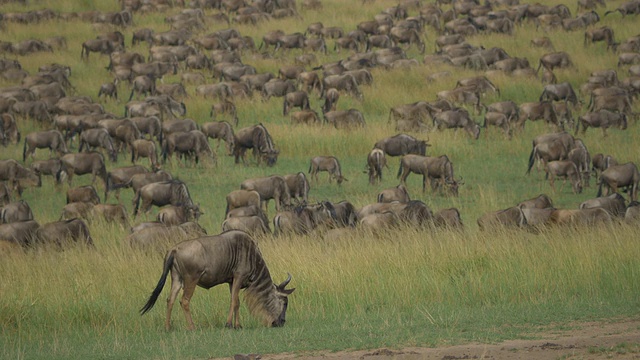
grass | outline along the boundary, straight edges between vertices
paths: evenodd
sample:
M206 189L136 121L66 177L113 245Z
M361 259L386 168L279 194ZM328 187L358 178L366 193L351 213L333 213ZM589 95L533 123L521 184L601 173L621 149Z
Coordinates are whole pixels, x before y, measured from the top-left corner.
M549 193L557 208L574 208L597 193L594 186L575 196L568 185L554 194L540 172L524 175L533 137L552 130L537 121L508 141L497 129L484 129L476 142L462 132L444 131L413 135L430 141L429 155L446 154L453 161L456 174L466 181L457 198L421 192L421 179L414 174L406 181L412 198L425 201L433 210L456 207L462 212L465 232L400 230L375 236L357 231L328 242L321 234L257 239L275 281L291 273L295 290L284 329L266 329L241 306L243 331L224 330L229 298L226 286L196 291L191 307L197 331L187 332L180 308L174 309L173 332L164 332L164 303L141 318L138 313L160 275L163 254L133 252L124 240L129 230L98 222L89 224L97 250L74 248L59 252L38 251L0 255L0 332L0 357L36 359L103 358L219 358L238 353L306 353L383 347L432 346L470 341L491 342L530 335L537 327L583 320L635 317L638 313L640 250L636 240L637 226L616 226L593 229L553 229L538 235L522 232L479 233L474 220L486 212L504 208L542 193ZM357 208L373 202L379 190L397 185L398 158L391 158L382 183L370 187L364 173L367 154L377 140L397 133L387 119L391 107L420 100L434 101L436 92L453 88L458 79L482 74L465 69L423 66L409 70L372 69L374 84L363 88L364 102L342 95L338 108L362 110L368 128L346 132L326 126L292 126L282 114L281 99L262 102L259 96L237 101L241 128L263 121L282 153L275 168L235 165L232 158L221 155L217 164L187 167L177 162L163 167L189 184L190 193L205 213L199 222L212 234L218 233L224 216L224 196L247 178L307 171L311 156L337 155L348 180L340 186L328 183L325 173L312 185L311 200L350 200ZM76 20L23 25L7 23L2 33L6 42L62 35L67 38L68 50L16 58L32 74L41 65L55 62L70 65L76 94L96 97L100 84L111 81L106 56L91 54L89 62L79 61L80 43L107 30ZM559 81L568 81L577 89L593 71L616 66L617 57L599 44L584 48L582 32L536 31L533 23L518 27L514 36L484 35L468 38L471 44L503 47L511 56L526 57L534 68L545 50L528 47L531 38L548 35L557 49L569 52L577 69L556 70ZM323 11L302 11L302 18L276 20L237 29L260 44L262 35L270 30L303 31L312 21L353 30L355 22L367 20L396 2L383 0L364 6L357 2L325 1ZM638 161L638 124L633 121L625 132L613 128L605 139L597 129L580 136L593 154L601 152L613 155L621 162ZM68 185L54 187L50 178L44 178L44 187L25 190L24 199L31 204L36 221L42 223L58 220ZM482 102L512 100L518 103L536 101L544 86L536 78L515 78L494 73L490 79L501 88L501 96L488 94ZM47 7L66 12L91 10L95 5L85 1L42 1L25 7L17 4L2 5L2 13ZM262 71L276 71L301 52L284 55L244 54L243 61ZM134 14L135 28L147 27L166 32L164 17L180 11L174 8L163 13ZM634 18L614 15L605 18L596 26L607 25L614 27L617 41L633 35ZM209 121L210 101L192 97L184 100L188 116L200 124ZM329 55L318 55L319 64L346 58L346 52L333 53L333 42L328 40ZM21 159L22 143L0 150L1 157ZM106 111L122 114L124 101L103 101ZM454 75L428 84L426 76L446 69ZM23 135L45 126L22 120L19 125ZM433 53L434 31L427 28L427 53ZM117 11L116 1L98 4L101 11ZM130 209L133 193L123 190L122 201ZM73 186L89 184L88 177L75 177ZM225 28L220 24L207 24L206 33ZM128 165L126 155L108 169ZM146 44L129 49L147 55ZM312 108L318 108L322 101L311 95ZM154 219L155 210L134 222ZM36 159L47 158L46 150L37 150ZM632 346L622 346L614 351L638 351ZM408 57L422 58L415 49L409 49ZM119 94L128 97L127 85L121 84ZM179 82L179 75L166 77L165 82ZM124 29L128 47L132 29ZM193 95L195 84L186 88ZM2 87L16 84L1 81ZM627 75L619 68L619 78Z

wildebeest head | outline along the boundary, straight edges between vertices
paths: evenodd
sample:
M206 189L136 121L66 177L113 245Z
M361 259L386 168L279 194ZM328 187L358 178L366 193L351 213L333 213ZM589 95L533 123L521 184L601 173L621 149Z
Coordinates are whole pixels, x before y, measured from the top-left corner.
M270 167L275 165L277 161L279 153L279 150L274 149L261 154L263 162L264 160L268 167Z
M278 317L272 321L271 326L274 327L280 327L285 325L286 319L286 313L288 305L288 296L296 289L285 289L291 280L291 276L289 273L287 279L279 285L274 285L275 292L274 306L281 307L281 311Z

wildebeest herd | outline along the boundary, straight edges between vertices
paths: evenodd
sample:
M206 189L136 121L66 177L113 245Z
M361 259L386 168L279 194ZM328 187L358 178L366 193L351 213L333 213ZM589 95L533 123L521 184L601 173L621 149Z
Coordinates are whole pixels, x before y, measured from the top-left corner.
M372 235L403 227L427 231L437 228L464 231L460 209L453 207L433 211L425 202L412 198L407 179L411 173L422 175L422 192L456 197L466 182L454 174L456 157L445 155L427 156L428 140L418 137L444 129L463 129L474 142L488 126L500 127L508 139L523 133L527 121L543 120L554 132L534 137L526 173L537 164L547 175L552 191L556 192L556 178L571 182L571 192L581 193L595 176L598 194L575 209L556 209L546 194L482 216L476 220L481 231L507 227L541 231L548 226L562 224L581 226L612 222L622 218L635 223L640 217L637 197L640 174L632 158L619 162L609 154L590 154L585 143L576 136L591 127L601 128L604 137L611 126L625 130L638 119L633 107L640 90L640 35L618 41L611 26L596 27L602 2L578 1L578 13L574 18L566 5L520 4L518 0L438 1L403 0L348 29L315 22L289 35L280 29L263 33L259 47L251 36L242 35L236 27L299 17L306 11L317 11L323 4L316 0L200 0L185 2L122 0L119 11L68 13L45 10L0 14L0 27L37 21L81 21L113 27L74 48L58 37L16 42L0 41L0 76L7 85L0 88L0 141L4 147L23 145L22 160L0 159L0 240L29 249L44 244L62 248L70 240L95 247L89 228L95 218L126 225L157 205L157 221L136 223L125 240L135 249L163 251L180 240L190 239L171 248L165 257L161 279L142 312L149 311L156 301L170 271L172 279L166 326L170 326L171 309L180 289L184 290L182 304L190 328L194 327L188 304L196 286L208 288L224 282L231 284L232 302L226 326L238 328L238 291L246 287L249 306L271 326L284 326L290 278L275 286L253 239L272 234L317 235L334 240L360 231ZM432 74L427 81L435 82L453 75L458 68L478 71L476 76L458 79L454 88L433 93L433 99L392 106L387 115L397 134L377 140L362 158L371 186L381 183L392 157L399 157L398 184L371 197L375 202L358 207L347 200L313 200L312 186L324 181L317 173L328 172L328 182L348 182L338 154L316 154L308 160L309 181L305 172L247 178L227 194L221 235L211 237L197 222L203 213L185 183L165 167L217 165L220 141L237 164L277 167L278 157L286 157L269 131L269 118L239 128L239 111L258 93L263 103L282 101L282 116L289 116L292 125L313 126L325 124L342 131L357 132L371 126L366 109L341 106L345 101L361 105L378 72L422 66L450 66L450 70ZM577 92L568 81L558 83L557 70L579 67L568 52L556 49L548 36L533 39L530 45L551 51L540 57L535 70L526 58L513 57L503 48L469 44L467 40L480 33L499 33L511 37L527 21L546 31L584 29L584 46L597 46L602 41L619 67L593 72ZM41 63L34 74L24 69L19 57L34 53L78 50L86 65L108 59L106 68L113 80L97 88L97 98L76 92L71 65ZM26 200L18 200L25 188L42 186L42 175L51 176L57 187L67 182L66 203L58 221L38 225ZM505 97L491 79L495 74L545 82L538 100L519 104ZM274 72L261 72L246 59L282 57L287 53L300 54ZM135 27L135 19L160 10L166 13L167 31ZM186 99L210 102L210 121L187 118ZM640 1L630 0L604 12L602 16L639 15ZM107 111L105 105L117 100L124 83L129 85L123 117ZM132 211L120 203L120 189L133 189ZM91 174L91 185L72 187L73 177ZM318 59L330 52L347 55L336 61L318 64ZM427 34L435 36L436 52L425 55ZM123 153L133 165L111 167ZM104 183L104 204L95 188L97 177ZM149 44L147 55L132 50L143 42ZM268 217L268 202L274 199L276 214ZM164 77L179 76L180 83L165 84ZM484 103L488 95L501 97L500 102ZM210 25L223 25L224 29L208 33ZM43 148L56 157L43 160ZM106 203L113 191L118 204ZM38 128L22 137L20 129ZM317 96L321 115L312 108ZM218 139L215 152L208 139ZM423 59L410 58L417 51ZM483 116L482 125L473 116ZM250 148L254 159L246 159ZM125 42L132 35L131 48ZM623 69L629 74L620 80Z

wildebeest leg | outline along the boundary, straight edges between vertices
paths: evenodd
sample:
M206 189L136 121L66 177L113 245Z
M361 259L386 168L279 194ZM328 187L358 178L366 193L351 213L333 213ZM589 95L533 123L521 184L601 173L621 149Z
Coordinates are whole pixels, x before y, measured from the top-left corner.
M183 280L183 294L182 298L180 302L182 308L183 308L187 322L188 328L190 330L194 330L195 328L190 311L190 300L196 288L197 284L197 279L192 279L188 277Z
M233 328L232 327L236 329L241 328L239 317L239 309L240 305L239 296L240 288L241 290L242 279L238 278L234 278L233 282L230 285L231 300L229 312L225 327L229 328Z
M171 316L173 306L176 299L179 293L182 288L182 282L177 272L171 272L171 289L169 295L167 299L167 308L165 325L166 331L170 330Z

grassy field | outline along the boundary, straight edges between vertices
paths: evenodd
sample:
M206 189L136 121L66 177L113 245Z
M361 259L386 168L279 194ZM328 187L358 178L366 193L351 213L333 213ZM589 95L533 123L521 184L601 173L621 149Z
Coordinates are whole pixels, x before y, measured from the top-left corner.
M533 137L553 130L537 121L508 141L498 129L484 129L477 141L460 132L447 131L413 135L430 141L429 155L446 154L454 163L456 174L465 178L457 198L421 192L421 178L411 174L407 184L412 198L422 200L435 210L457 206L466 225L464 232L400 230L374 236L359 232L328 242L321 235L259 238L258 242L275 281L282 281L291 272L296 290L291 299L285 328L266 329L241 306L243 330L235 331L224 329L229 297L226 285L206 291L199 289L190 303L197 331L188 332L179 306L174 307L173 332L164 332L164 302L142 318L138 313L159 278L163 254L133 252L124 241L129 229L97 222L90 226L97 250L71 249L61 252L36 251L0 255L0 358L48 359L93 358L205 358L231 356L236 353L272 353L435 345L525 337L540 326L562 326L571 321L638 316L640 308L640 248L637 244L637 227L622 225L592 229L553 229L538 235L525 232L480 233L475 222L483 213L507 207L542 193L550 194L557 208L574 208L597 193L594 183L581 194L573 194L569 185L554 193L540 171L524 176ZM260 122L267 126L282 156L273 168L237 165L220 151L217 165L205 164L192 167L176 163L163 166L188 184L191 195L205 213L199 222L212 234L218 233L224 216L225 195L247 178L307 171L311 156L334 155L340 159L347 182L338 187L322 174L310 193L311 200L349 201L358 207L374 202L380 190L397 185L398 158L391 158L382 183L371 187L364 171L368 152L377 140L397 133L387 119L390 107L422 100L433 101L437 91L453 88L458 79L482 74L459 68L421 66L410 70L373 69L374 84L363 88L363 102L342 95L338 109L358 108L364 113L367 129L345 132L326 126L293 126L282 114L282 100L261 101L260 96L237 101L241 128ZM27 39L66 36L67 50L15 57L29 73L36 73L38 66L55 62L72 66L71 82L80 94L96 99L100 84L113 80L105 68L109 57L91 54L89 62L80 61L80 43L112 29L77 21L53 21L27 25L7 23L0 32L2 40L15 42ZM550 36L556 49L569 52L577 68L555 71L560 82L569 81L577 90L592 71L616 67L617 54L606 51L604 43L583 47L583 31L537 31L534 24L526 23L516 28L514 35L478 35L467 40L475 45L503 47L511 56L526 57L534 68L545 51L528 46L532 37ZM266 31L302 32L315 21L349 30L397 2L380 0L362 5L360 1L325 0L322 11L301 11L301 18L274 20L255 26L236 26L242 34L253 37L258 45ZM594 128L581 136L591 153L609 153L622 162L639 160L638 125L633 120L626 131L611 129L607 138ZM66 184L56 188L48 177L41 188L27 189L23 195L41 224L57 220L65 201ZM491 80L501 88L501 96L487 94L482 103L509 100L519 103L537 100L543 87L538 79L492 75ZM0 6L0 13L46 8L61 12L119 9L117 1L43 1L32 1L26 6L11 4ZM177 8L162 13L134 14L135 27L120 30L126 35L128 50L147 54L146 44L130 47L132 30L146 26L163 32L169 29L163 18L181 10ZM293 50L290 54L243 54L243 61L261 71L275 72L301 52ZM611 14L595 26L611 25L618 41L637 34L637 18ZM209 121L210 101L192 97L184 100L188 116L200 124ZM22 159L22 143L0 149L0 158ZM336 54L330 41L328 55L317 54L319 64L348 57L346 50ZM103 101L107 111L122 115L125 101ZM441 70L452 71L452 76L429 84L425 77ZM426 28L427 53L434 53L435 32ZM47 126L20 122L22 134ZM121 199L129 211L133 194L126 189ZM109 169L128 165L128 156L121 156L117 164L108 163ZM205 34L227 27L222 24L207 24ZM121 99L130 95L126 84L119 85ZM84 175L74 180L74 186L90 183ZM322 101L313 96L310 105L318 110ZM408 57L421 59L421 55L412 47ZM610 1L606 9L615 9L622 1ZM37 150L36 159L48 158L46 151ZM179 81L179 75L164 78L166 83ZM618 69L619 78L627 77L626 68ZM0 79L0 87L17 85ZM145 219L155 219L156 208ZM276 212L271 204L269 217Z

